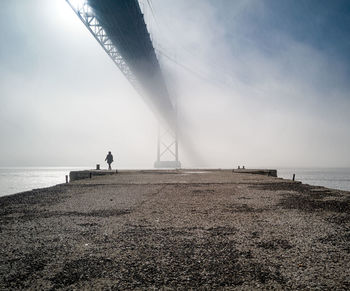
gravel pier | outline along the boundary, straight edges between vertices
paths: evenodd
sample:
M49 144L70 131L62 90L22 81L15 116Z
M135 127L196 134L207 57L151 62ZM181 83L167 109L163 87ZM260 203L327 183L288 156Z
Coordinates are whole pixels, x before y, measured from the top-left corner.
M350 192L339 191L266 176L232 172L227 170L179 170L175 171L123 171L111 176L101 176L0 198L0 290L30 289L35 290L71 290L75 289L100 290L211 289L241 290L274 289L350 290Z

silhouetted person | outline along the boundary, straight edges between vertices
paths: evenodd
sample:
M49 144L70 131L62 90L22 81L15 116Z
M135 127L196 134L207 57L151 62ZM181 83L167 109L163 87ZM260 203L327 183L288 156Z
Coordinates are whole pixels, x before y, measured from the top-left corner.
M113 161L113 154L112 156L111 151L109 151L105 159L105 161L107 161L109 167L108 170L109 170L113 169L111 168L111 164Z

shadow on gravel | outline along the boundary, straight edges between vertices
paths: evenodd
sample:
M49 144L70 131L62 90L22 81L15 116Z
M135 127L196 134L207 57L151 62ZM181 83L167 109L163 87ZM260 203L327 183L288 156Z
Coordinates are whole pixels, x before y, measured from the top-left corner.
M294 182L282 182L278 183L273 183L251 184L248 188L260 190L279 191L293 191L302 194L306 194L310 196L315 199L319 199L332 196L337 197L341 196L336 190L332 190L325 188L322 187L312 186L305 184Z
M262 190L279 191L284 190L297 192L296 194L290 193L283 193L284 198L281 199L278 205L285 209L295 209L312 212L321 210L342 213L350 213L350 197L346 197L341 200L330 199L326 200L321 200L328 197L343 197L338 191L324 188L301 184L301 183L282 182L280 183L268 183L256 185L251 185L250 188L255 189Z
M303 192L305 189L305 185L301 184L302 183L288 182L281 182L277 183L267 183L251 184L250 183L249 188L253 189L262 190L270 190L272 191L287 190L299 192Z
M350 232L346 232L348 233L343 233L331 234L319 239L320 242L324 244L329 244L334 246L338 248L338 249L342 249L348 253L350 253Z
M192 190L192 194L198 195L202 195L211 194L215 192L215 190L211 189L194 189L196 190Z
M293 247L287 240L280 239L276 239L274 240L258 242L257 245L258 247L266 249L274 250L283 249L285 250L290 249Z
M39 282L48 288L57 289L78 289L87 284L93 288L98 279L100 287L120 289L160 289L164 287L174 289L218 289L228 287L240 286L246 282L255 282L262 284L273 282L283 286L286 281L277 268L266 267L254 257L249 249L240 251L236 249L235 239L230 239L230 235L237 235L237 229L228 227L202 228L156 228L136 226L129 226L126 230L120 233L115 233L107 243L101 237L95 237L95 246L101 246L104 241L102 252L97 251L82 254L81 257L65 256L62 263L53 262L52 258L58 252L63 256L65 252L64 248L59 250L49 244L41 246L40 251L24 256L19 256L14 260L6 263L8 270L6 277L0 279L0 285L7 289L21 289L33 287L33 282ZM103 281L115 285L104 286ZM108 258L105 254L108 249Z
M69 212L64 212L56 214L59 216L61 215L64 216L74 216L93 217L116 217L122 215L129 214L130 212L130 210L120 209L109 209L105 210L99 210L88 212L75 212L77 211Z
M220 227L208 228L207 231L208 232L210 236L221 236L234 235L237 231L237 229L233 227L222 226Z
M332 215L326 219L328 222L333 223L340 225L341 225L345 224L350 223L350 213L340 213L333 215Z
M57 204L63 201L69 196L65 194L65 187L60 185L48 188L34 190L26 192L15 194L3 197L0 197L0 223L7 223L14 219L11 217L6 217L6 216L17 213L21 215L29 215L36 212L37 207L41 207L50 206Z
M75 211L67 212L59 212L61 211L50 212L30 210L23 210L20 214L16 211L12 212L8 212L4 214L0 212L0 223L3 224L11 223L19 221L28 221L38 219L57 217L100 217L104 218L109 217L115 217L131 213L129 209L107 209L105 210L99 210L88 212L79 212Z
M246 204L232 204L227 206L226 205L226 210L227 208L228 212L243 213L260 213L268 210L269 209L261 208L255 208L251 207Z
M78 282L94 280L93 279L97 278L103 278L106 270L110 271L118 267L116 263L108 258L104 258L88 257L70 261L65 264L62 271L57 273L54 277L51 278L51 281L54 285L52 289L54 290L69 286Z
M350 199L348 198L342 201L336 200L321 200L313 199L310 197L302 195L287 194L286 197L281 199L279 205L286 209L296 209L310 212L322 210L327 211L343 213L350 213Z
M7 289L22 289L30 287L30 279L34 277L41 271L44 269L49 258L43 258L43 254L37 251L32 253L26 254L21 257L15 258L17 259L12 259L8 262L11 266L10 271L4 275L2 279L4 284Z
M163 287L185 289L207 288L211 289L221 288L229 286L239 286L248 281L255 281L262 284L272 281L284 284L285 280L278 270L273 270L266 268L254 259L250 251L238 251L235 247L235 241L227 237L236 234L236 229L227 227L218 227L206 229L200 228L164 228L160 229L140 226L130 226L128 229L109 241L112 247L118 250L118 255L113 258L84 258L67 263L62 270L53 277L52 281L57 288L63 288L96 278L102 278L118 282L117 288L122 289L154 288L158 289ZM102 243L102 239L95 244Z
M38 189L30 191L11 195L3 197L0 197L0 209L2 209L16 205L22 206L23 205L33 205L37 204L43 206L54 205L64 200L69 196L65 195L61 195L66 192L64 186L56 186L48 188Z

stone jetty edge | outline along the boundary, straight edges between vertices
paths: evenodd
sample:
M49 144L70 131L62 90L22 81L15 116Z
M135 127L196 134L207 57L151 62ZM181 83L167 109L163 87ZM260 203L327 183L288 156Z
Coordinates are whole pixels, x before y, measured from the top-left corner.
M212 170L199 174L193 169L175 174L170 172L122 172L118 175L94 177L56 186L24 192L0 198L0 226L1 238L0 289L103 289L209 289L292 289L297 290L311 288L342 290L350 288L350 196L349 192L308 185L274 177Z

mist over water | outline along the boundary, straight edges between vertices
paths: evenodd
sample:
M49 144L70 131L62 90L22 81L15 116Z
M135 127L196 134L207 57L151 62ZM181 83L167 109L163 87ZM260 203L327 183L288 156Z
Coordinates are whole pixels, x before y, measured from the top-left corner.
M350 167L350 161L350 108L349 31L348 6L345 1L266 1L240 0L234 1L152 0L153 13L146 8L146 19L169 90L177 104L180 134L180 161L184 167L232 168L243 164L250 168L277 166L282 167ZM157 134L158 122L152 111L119 71L64 0L0 1L1 14L0 87L0 166L67 166L102 163L106 152L111 150L121 168L151 168L156 158Z

